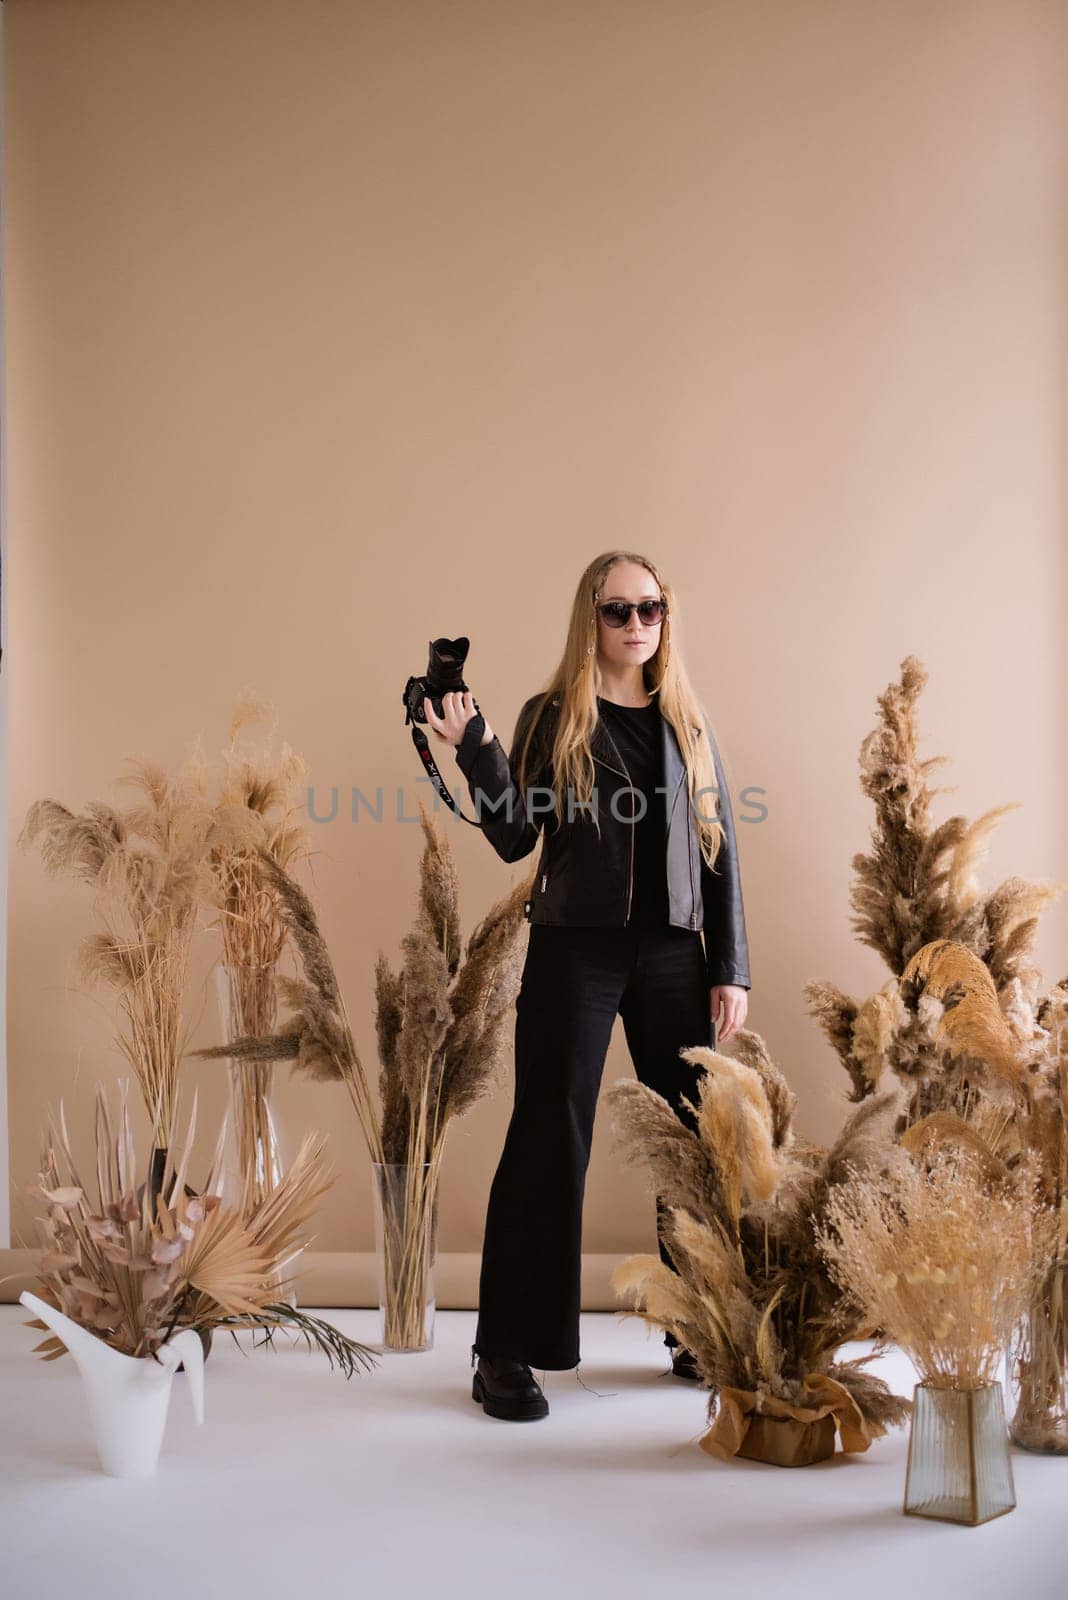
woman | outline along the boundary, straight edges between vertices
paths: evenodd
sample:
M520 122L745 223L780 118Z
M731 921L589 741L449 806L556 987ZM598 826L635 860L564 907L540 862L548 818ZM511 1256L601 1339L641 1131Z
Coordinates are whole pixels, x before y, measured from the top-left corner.
M469 692L445 694L440 719L424 700L427 722L455 751L483 831L505 861L517 861L543 844L527 912L531 927L516 1011L514 1107L488 1203L481 1270L472 1395L493 1416L522 1421L547 1415L548 1403L530 1368L564 1370L578 1366L582 1205L597 1099L614 1020L621 1015L636 1074L693 1127L697 1069L678 1058L682 1048L725 1042L745 1021L750 983L746 932L732 814L718 748L670 635L677 602L652 561L633 552L611 551L591 563L578 584L562 659L547 688L524 703L508 755ZM674 1349L672 1371L696 1378L689 1351ZM657 1198L660 1259L673 1266L663 1235L664 1210Z

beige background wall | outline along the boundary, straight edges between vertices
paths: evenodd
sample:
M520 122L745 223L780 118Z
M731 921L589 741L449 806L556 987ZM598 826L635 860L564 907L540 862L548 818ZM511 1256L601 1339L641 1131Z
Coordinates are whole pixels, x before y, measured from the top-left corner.
M10 597L10 834L45 793L76 807L107 795L126 751L177 762L195 735L221 746L235 690L249 682L278 703L284 735L311 761L316 787L424 794L399 698L433 634L471 635L470 682L501 737L555 662L577 574L593 554L616 543L649 551L680 591L686 661L719 729L734 789L761 787L768 821L740 828L754 977L750 1015L801 1094L806 1131L829 1134L839 1119L845 1083L800 1001L801 984L820 975L866 994L885 974L849 933L849 860L868 838L855 761L878 695L910 651L928 663L923 753L949 755L941 815L1022 799L993 841L988 873L1068 880L1064 828L1066 6L1051 0L781 0L775 3L238 0L8 0L4 7ZM119 1070L101 997L72 991L66 968L90 916L78 885L46 879L37 856L11 854L8 1091L14 1244L32 1241L26 1197L46 1104L59 1098L87 1125L94 1081ZM414 906L419 827L340 822L316 828L315 888L366 1059L374 1060L371 983L378 948L395 955ZM372 1248L367 1161L342 1092L284 1080L279 1101L288 1130L329 1126L341 1174L322 1215L319 1249ZM454 1130L442 1201L442 1249L478 1252L485 1202L511 1104L511 1067L499 1093ZM602 1110L587 1189L585 1245L591 1253L653 1248L652 1204L639 1174L616 1163ZM508 869L473 828L453 826L467 928L531 862ZM1068 970L1068 916L1059 909L1044 924L1039 952L1052 980ZM222 1107L219 1071L195 1065L205 1117ZM632 1073L619 1023L604 1081ZM198 1043L217 1036L211 988L204 986Z

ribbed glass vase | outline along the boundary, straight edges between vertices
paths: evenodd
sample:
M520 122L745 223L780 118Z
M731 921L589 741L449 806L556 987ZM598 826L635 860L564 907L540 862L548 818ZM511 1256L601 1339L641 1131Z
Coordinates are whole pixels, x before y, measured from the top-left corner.
M372 1164L372 1188L374 1211L380 1343L386 1350L410 1352L428 1350L434 1343L435 1301L433 1270L437 1247L438 1167L431 1163Z
M1015 1508L1016 1503L1001 1383L991 1382L972 1389L952 1389L921 1383L915 1386L904 1508L906 1514L971 1525L981 1524Z
M274 1062L232 1058L228 1064L229 1080L228 1126L224 1157L223 1202L246 1214L264 1203L280 1184L288 1163L272 1099ZM220 962L215 970L221 1024L226 1042L245 1036L261 1037L274 1031L276 1018L275 969L272 964L236 967ZM297 1294L295 1286L279 1273L277 1301L296 1308Z

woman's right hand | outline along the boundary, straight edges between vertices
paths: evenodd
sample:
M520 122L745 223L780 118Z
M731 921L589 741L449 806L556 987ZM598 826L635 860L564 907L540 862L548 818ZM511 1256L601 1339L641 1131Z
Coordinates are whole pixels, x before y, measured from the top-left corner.
M443 740L454 746L460 745L467 724L477 711L471 691L451 691L441 697L443 716L439 719L434 710L429 696L424 696L423 707L428 724ZM481 744L488 744L494 736L487 721Z

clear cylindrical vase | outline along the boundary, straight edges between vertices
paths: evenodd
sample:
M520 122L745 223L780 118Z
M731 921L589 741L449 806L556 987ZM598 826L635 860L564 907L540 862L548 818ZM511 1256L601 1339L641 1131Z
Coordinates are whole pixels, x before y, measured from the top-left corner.
M431 1163L372 1164L372 1187L374 1211L380 1345L391 1351L421 1351L433 1348L435 1311L433 1272L437 1244L438 1166Z
M288 1163L272 1097L274 1062L232 1058L229 1063L229 1102L224 1160L223 1201L246 1215L263 1205L280 1185ZM273 963L235 966L220 962L215 971L221 1022L226 1041L248 1036L261 1037L274 1031L276 1018L275 971ZM278 1303L297 1307L296 1286L281 1272L276 1277Z
M1068 1292L1068 1268L1058 1267L1045 1295L1018 1324L1008 1355L1009 1395L1011 1411L1010 1435L1014 1443L1026 1450L1052 1454L1068 1454Z
M1001 1383L990 1382L973 1389L954 1389L921 1383L915 1386L910 1435L904 1511L908 1514L976 1526L1015 1508L1016 1503Z

